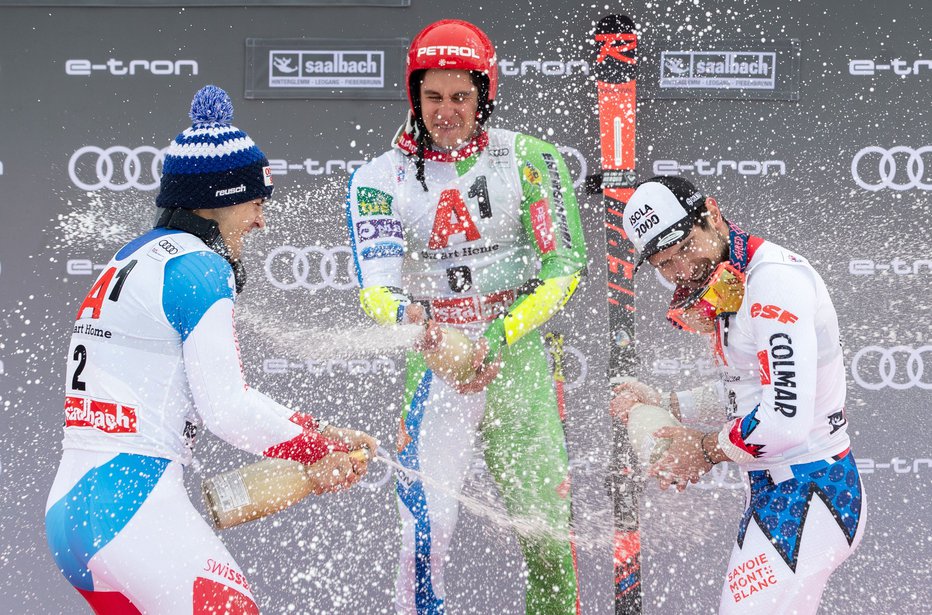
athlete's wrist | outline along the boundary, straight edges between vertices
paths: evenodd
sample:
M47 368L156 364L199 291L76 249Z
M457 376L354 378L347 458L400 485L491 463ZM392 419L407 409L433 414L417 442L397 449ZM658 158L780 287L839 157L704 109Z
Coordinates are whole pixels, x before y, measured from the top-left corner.
M711 451L707 450L706 441L711 435L713 438L713 447L717 439L717 432L704 432L700 440L700 450L705 461L711 466L716 465L720 460L716 461L713 455L714 449Z

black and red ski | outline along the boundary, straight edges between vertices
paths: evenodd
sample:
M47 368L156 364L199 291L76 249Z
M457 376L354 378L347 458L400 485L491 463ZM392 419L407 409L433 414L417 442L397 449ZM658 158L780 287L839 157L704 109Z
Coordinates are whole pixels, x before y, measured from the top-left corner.
M593 71L597 80L602 172L600 182L589 182L594 192L601 190L604 197L607 259L608 304L611 341L609 380L614 383L635 375L637 363L633 341L635 300L633 277L634 262L633 249L622 227L622 211L635 186L635 134L637 59L637 36L633 21L626 16L610 15L600 20L594 32L594 41L598 50ZM635 457L624 424L612 418L613 443L610 475L607 481L613 504L615 604L615 614L641 614L642 603L639 510L642 486Z

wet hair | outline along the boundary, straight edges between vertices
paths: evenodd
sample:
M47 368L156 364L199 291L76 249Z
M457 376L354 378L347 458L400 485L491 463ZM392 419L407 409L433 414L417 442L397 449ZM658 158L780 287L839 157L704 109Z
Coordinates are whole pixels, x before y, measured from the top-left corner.
M694 221L694 226L697 226L703 229L707 229L711 228L711 223L709 219L709 212L704 199L701 204L697 205L692 214Z
M425 161L424 156L432 141L423 118L420 95L420 86L426 70L419 70L411 74L409 85L413 106L417 136L416 141L417 147L415 164L417 169L416 178L421 184L424 191L428 191L425 176ZM481 129L494 110L494 101L489 101L489 92L490 84L488 76L478 71L469 71L471 82L477 90L478 103L476 120Z

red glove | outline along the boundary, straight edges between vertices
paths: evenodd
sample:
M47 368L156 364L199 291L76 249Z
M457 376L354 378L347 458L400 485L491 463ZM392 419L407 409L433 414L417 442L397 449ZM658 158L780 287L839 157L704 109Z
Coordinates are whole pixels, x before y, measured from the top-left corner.
M345 444L326 438L317 431L318 423L310 414L296 413L289 418L294 423L302 427L302 432L293 438L289 440L273 446L263 451L263 456L291 460L307 465L311 465L333 451L349 452Z

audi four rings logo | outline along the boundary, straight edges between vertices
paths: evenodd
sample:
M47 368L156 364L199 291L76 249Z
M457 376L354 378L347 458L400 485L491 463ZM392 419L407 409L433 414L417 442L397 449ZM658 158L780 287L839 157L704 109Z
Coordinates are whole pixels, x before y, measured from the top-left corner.
M903 146L897 146L887 149L876 146L862 148L854 157L851 164L852 177L860 187L869 191L879 191L885 188L901 191L917 188L921 190L932 190L932 183L924 181L926 168L924 157L931 162L932 146L927 145L916 149Z
M905 390L914 387L932 391L932 345L924 345L917 348L906 346L895 346L888 348L877 346L867 346L858 351L852 359L851 370L855 383L868 390L880 390L886 387L897 390ZM930 361L928 370L924 360Z
M588 375L588 361L584 353L574 346L568 345L564 347L564 370L566 378L564 385L567 391L575 390L586 383ZM568 358L573 356L573 360Z
M578 149L568 146L559 145L555 147L564 157L564 163L569 156L573 158L579 163L579 171L576 175L573 182L573 187L577 189L583 184L588 173L588 168L586 159ZM572 176L572 170L570 172Z
M310 246L301 248L285 245L274 249L265 260L264 270L270 283L281 290L291 290L302 287L314 292L330 287L339 290L348 290L357 287L354 258L351 250L347 245L330 248L319 246Z
M105 149L95 146L83 146L70 157L68 168L69 175L75 186L87 191L96 191L104 188L115 191L124 191L132 188L143 191L150 191L158 188L160 181L160 168L167 148L160 149L150 146L141 146L133 149L123 146L112 146Z

